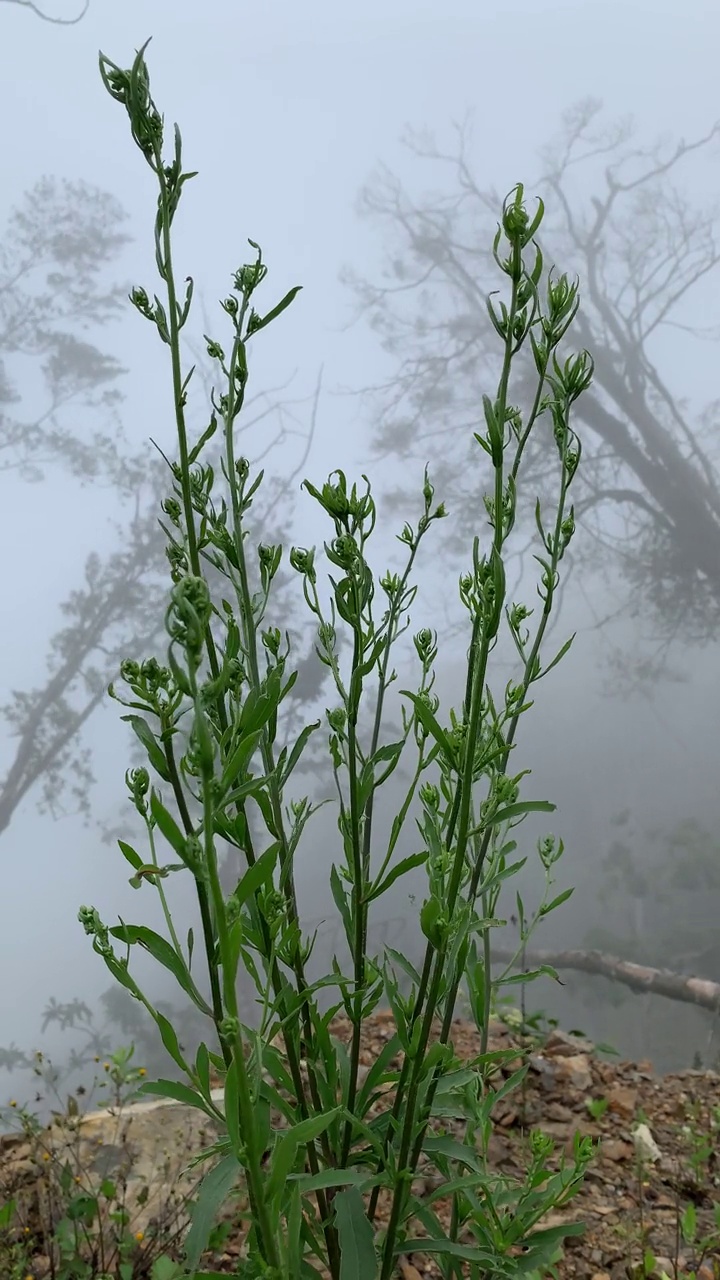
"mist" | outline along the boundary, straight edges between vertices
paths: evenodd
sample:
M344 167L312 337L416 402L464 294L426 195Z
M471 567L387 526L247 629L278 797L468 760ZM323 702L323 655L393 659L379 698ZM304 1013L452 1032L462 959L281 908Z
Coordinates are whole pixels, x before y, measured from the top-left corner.
M209 378L203 335L222 337L223 298L234 272L261 244L272 298L300 284L303 291L254 348L246 452L281 488L258 501L258 517L283 545L321 546L330 533L301 481L320 486L335 468L372 481L379 514L373 564L378 575L398 562L397 533L420 502L425 464L450 514L477 487L476 533L487 536L480 478L444 490L447 437L435 433L420 399L413 441L380 454L376 439L414 334L393 353L349 282L354 277L385 288L391 259L408 251L401 224L369 215L361 197L383 166L420 207L458 195L457 169L406 145L408 128L436 138L438 150L454 151L457 124L473 117L466 158L479 187L500 193L481 247L487 255L504 194L523 181L529 203L548 167L541 157L570 109L591 97L603 103L597 125L633 118L637 148L707 138L715 123L719 15L697 0L563 5L432 0L351 6L312 4L179 6L164 0L93 1L79 24L61 27L8 0L0 4L0 87L4 179L0 192L0 289L7 297L0 357L4 573L2 785L9 813L1 833L0 1046L67 1058L77 1033L41 1023L48 1001L82 1001L103 1020L100 998L112 981L77 920L80 905L94 904L105 921L162 922L151 895L133 890L115 838L144 839L123 779L138 755L122 707L103 694L47 767L17 766L18 722L72 649L52 642L73 621L64 604L84 583L87 558L112 556L148 493L160 448L175 456L168 352L126 299L134 285L156 290L153 243L156 189L98 72L98 49L125 68L147 38L153 96L182 133L186 167L199 172L184 192L174 249L178 278L195 280L195 304L185 352L199 367L190 401L197 431L205 424ZM648 556L633 570L625 555L641 538L622 507L589 506L577 514L576 550L554 619L549 651L576 634L566 658L539 684L520 726L513 770L529 769L526 794L555 803L553 815L535 815L515 831L528 904L542 891L536 840L551 832L565 844L555 891L574 885L574 895L542 925L532 945L554 951L598 945L597 929L617 937L616 955L639 958L661 918L680 919L686 934L712 932L720 904L718 839L717 600L712 564L686 568L698 591L686 605L671 572ZM118 202L117 243L97 268L97 289L115 299L101 322L70 315L67 328L118 362L105 381L54 382L55 405L41 370L60 345L42 350L24 337L13 297L12 214L45 177L91 187ZM706 221L707 262L672 314L642 341L710 464L709 490L720 483L716 402L718 146L711 138L674 177ZM569 971L526 988L526 1005L663 1070L715 1060L720 1049L710 1014ZM456 584L471 558L471 537L457 556L431 531L419 554L411 630L399 650L397 691L418 677L410 635L425 626L438 631L437 692L443 718L461 705L468 627ZM331 804L313 818L297 861L302 916L318 935L312 965L322 973L343 943L329 885L330 867L343 853ZM371 943L402 949L415 964L422 952L417 917L423 878L400 879L375 920ZM694 892L668 878L670 901L647 906L662 851L689 822L710 859ZM483 418L476 382L492 394L501 355L489 346L464 399L443 409L443 428L471 437ZM89 656L69 701L78 708L108 683L107 654L124 641L122 616ZM302 662L313 652L310 622L297 578L288 579L276 625L291 628ZM138 615L149 632L163 614L162 536L156 524L158 553L137 587ZM22 268L32 297L69 290L57 261L41 255ZM624 894L609 887L606 858L620 840L646 889ZM653 963L720 982L720 952L669 954ZM605 156L573 171L573 198L589 210L602 185ZM578 271L583 316L586 262L555 228L547 241L560 270ZM301 720L323 718L335 695L311 683L307 699L292 704ZM402 794L399 776L378 804L376 855ZM534 598L538 565L518 557L513 598ZM150 962L137 973L155 999L175 1000L178 994ZM173 888L179 928L195 921L191 884ZM116 464L93 441L98 432L134 462L119 484ZM5 1071L0 1102L32 1088L27 1073ZM332 778L311 773L301 781L316 799L332 798ZM432 304L462 310L442 277ZM636 212L627 241L640 246L650 224ZM495 679L500 689L512 673L508 654L498 653ZM72 16L70 0L47 0L47 16ZM549 223L562 211L551 187L543 190ZM420 847L410 820L397 856ZM656 570L655 613L640 589ZM695 466L681 423L667 426ZM482 293L501 285L487 267L477 282ZM414 314L418 291L399 299L400 314ZM73 462L72 439L85 442L88 458ZM581 422L577 429L590 455L593 430ZM593 344L583 330L570 347Z

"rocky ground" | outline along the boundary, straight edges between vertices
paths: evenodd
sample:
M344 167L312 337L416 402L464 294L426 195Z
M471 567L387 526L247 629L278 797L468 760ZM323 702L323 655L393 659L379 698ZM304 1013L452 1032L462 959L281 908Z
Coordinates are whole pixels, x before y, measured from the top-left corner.
M493 1167L505 1174L521 1174L526 1161L528 1130L540 1128L557 1142L557 1163L563 1151L570 1151L576 1131L600 1140L599 1152L578 1193L563 1213L551 1215L542 1226L564 1221L585 1223L585 1234L568 1239L556 1275L563 1280L624 1280L628 1277L696 1276L698 1280L720 1279L720 1075L690 1070L661 1078L654 1075L650 1062L628 1063L606 1058L586 1042L554 1030L543 1040L530 1044L503 1022L491 1026L490 1049L517 1049L519 1056L501 1067L506 1077L521 1064L523 1052L530 1056L526 1083L496 1106L490 1156ZM243 1247L243 1229L232 1222L221 1249L203 1263L217 1273L232 1275ZM367 1069L394 1031L389 1013L379 1012L366 1025L361 1061ZM404 1280L420 1280L440 1274L430 1259L418 1252L400 1259L398 1275ZM456 1054L465 1061L480 1053L478 1033L468 1023L457 1021L452 1036ZM9 1174L11 1164L24 1165L26 1175L32 1173L32 1158L0 1137L0 1174ZM189 1130L166 1110L156 1113L152 1142L176 1128L187 1144ZM107 1150L126 1149L126 1168L131 1162L130 1149L139 1145L137 1121L135 1133L126 1127L105 1141ZM650 1145L645 1161L639 1165L636 1126L645 1124ZM37 1280L41 1280L48 1247L38 1242ZM438 1188L429 1166L415 1189ZM342 1038L349 1038L349 1024L337 1018L332 1029ZM206 1146L208 1135L197 1133L199 1145ZM145 1161L157 1165L157 1157L144 1154ZM187 1163L187 1149L183 1149L181 1163ZM697 1242L715 1235L704 1247ZM441 1201L435 1211L449 1210Z

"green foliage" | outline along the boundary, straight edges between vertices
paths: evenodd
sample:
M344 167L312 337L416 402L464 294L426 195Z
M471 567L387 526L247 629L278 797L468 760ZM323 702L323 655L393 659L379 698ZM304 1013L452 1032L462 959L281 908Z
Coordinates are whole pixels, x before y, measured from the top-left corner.
M57 1094L58 1109L52 1111L52 1128L47 1131L30 1109L11 1102L3 1118L25 1139L26 1151L16 1168L11 1157L0 1169L0 1274L8 1280L27 1280L35 1274L38 1260L53 1280L180 1280L186 1270L170 1255L177 1252L180 1213L190 1197L177 1197L169 1185L164 1207L144 1230L133 1222L124 1174L101 1176L86 1167L82 1157L79 1095L70 1095L64 1104L56 1090L57 1076L50 1061L37 1053L34 1070L37 1078ZM117 1117L117 1141L121 1143L124 1109L146 1075L145 1068L133 1065L133 1047L120 1048L104 1062L94 1089L106 1104L108 1117ZM135 1200L140 1208L146 1203L150 1188L143 1182ZM29 1196L28 1170L34 1170L38 1185ZM77 1093L87 1101L84 1089Z
M593 364L586 352L561 358L558 351L578 309L578 285L552 273L542 289L543 257L534 239L545 211L528 214L521 184L505 200L492 252L509 294L487 305L502 357L496 392L483 397L484 428L476 433L487 546L477 532L458 590L470 631L463 707L444 714L433 691L438 638L426 627L413 636L416 685L402 690L402 733L383 740L388 693L398 675L391 661L417 595L415 565L446 513L425 470L418 519L398 533L403 568L378 572L371 559L378 513L369 480L351 482L341 470L303 487L327 520L328 593L319 586L315 548L292 547L288 557L316 629L316 655L331 676L336 703L326 711L329 763L338 802L338 854L331 871L332 895L345 929L351 964L311 980L307 969L315 940L302 932L295 886L295 858L317 805L291 793L295 771L317 723L285 742L285 700L295 684L290 642L273 619L274 586L285 552L281 546L254 545L251 508L263 476L236 454L236 426L246 401L251 343L294 302L296 287L270 307L257 301L268 271L256 242L223 301L228 338L205 340L221 389L212 393L209 421L193 434L185 410L193 370L183 371L180 340L192 303L192 278L180 296L173 263L172 224L187 182L178 127L167 159L163 117L152 99L144 47L128 71L100 56L107 91L127 112L132 136L156 179L155 255L163 296L136 286L130 300L168 350L178 449L162 511L171 584L165 622L169 643L166 659L127 659L120 672L127 694L110 689L147 754L147 764L126 773L128 794L146 834L147 856L126 841L119 845L137 891L158 895L167 935L124 921L110 928L94 907L82 907L78 918L113 977L153 1018L167 1050L185 1077L182 1099L211 1110L210 1064L224 1082L223 1137L213 1150L221 1161L207 1174L187 1244L190 1271L199 1264L212 1220L239 1173L247 1192L249 1227L242 1275L280 1279L328 1269L334 1280L391 1280L398 1254L416 1246L437 1256L446 1276L519 1276L553 1267L563 1238L583 1230L577 1223L541 1229L543 1217L571 1200L593 1155L592 1143L577 1134L572 1155L553 1170L553 1143L540 1132L530 1134L524 1181L500 1176L488 1162L494 1103L523 1081L518 1071L497 1092L495 1055L486 1052L489 1014L497 989L513 981L512 965L493 975L488 951L502 893L525 860L511 861L527 813L551 813L551 803L520 794L527 772L510 768L519 720L531 706L530 691L570 647L545 660L546 633L575 523L569 495L582 452L571 422L574 404L590 384ZM557 472L554 510L535 500L539 612L508 597L505 558L523 487L529 434L541 438ZM368 953L370 911L401 875L422 870L427 884L419 915L426 951L418 972L389 948L383 956ZM138 948L164 966L209 1024L193 1065L169 1018L148 998L131 971ZM360 1069L362 1026L383 998L393 1007L401 1065L382 1055L363 1082ZM171 872L192 878L197 896L202 965L174 928L165 885ZM569 896L551 892L563 843L548 835L536 845L547 887L538 911L528 917L518 895L521 951L537 923ZM461 984L466 986L483 1045L476 1061L462 1068L452 1049L451 1030ZM375 794L412 758L389 839L381 845L374 824ZM451 1228L442 1226L434 1196L417 1198L412 1185L421 1159L440 1171L453 1204ZM515 358L528 345L532 353L537 389L526 422L510 397ZM516 679L494 688L490 658L502 635L517 654ZM237 983L244 974L255 983L261 1025L253 1031L241 1021ZM218 872L220 851L230 844L244 868L232 893L224 892ZM398 861L394 854L411 812L417 812L420 850ZM223 441L221 477L206 459L206 442L218 431ZM332 1016L341 1009L351 1022L349 1046L332 1036ZM154 1082L149 1088L178 1097L178 1084ZM448 1117L461 1138L442 1140Z

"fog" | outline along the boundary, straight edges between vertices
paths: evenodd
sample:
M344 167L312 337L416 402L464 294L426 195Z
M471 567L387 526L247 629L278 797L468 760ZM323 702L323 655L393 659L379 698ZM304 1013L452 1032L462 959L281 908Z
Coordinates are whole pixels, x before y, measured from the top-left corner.
M397 487L419 496L423 480L422 447L378 458L372 440L386 398L358 393L393 382L405 352L391 354L358 308L348 275L379 285L393 248L387 222L363 215L357 199L382 164L417 201L457 190L453 166L420 160L402 141L407 129L426 130L452 152L453 124L473 113L469 159L478 185L504 195L520 180L533 200L545 146L558 134L564 112L589 96L603 100L602 122L633 116L638 147L706 137L715 123L719 14L696 0L478 4L465 0L338 4L172 4L165 0L93 1L78 25L54 25L21 4L0 0L0 110L3 160L0 230L42 177L89 184L119 201L128 240L99 271L105 287L157 289L152 238L156 191L119 108L101 86L97 50L125 67L148 36L152 92L167 121L181 124L185 167L199 173L185 189L174 232L177 278L193 275L196 292L190 340L202 363L203 332L223 338L221 299L237 266L251 259L247 238L260 242L269 271L265 302L303 285L296 302L257 340L250 394L287 408L286 435L264 456L279 424L278 410L259 420L243 446L272 475L291 478L288 497L266 514L285 544L321 545L329 530L300 481L321 484L335 467L371 477L380 510L374 565L380 574L394 557L406 511L392 494ZM516 768L531 768L525 795L554 801L556 813L526 822L515 834L530 863L521 883L531 904L541 888L534 842L549 830L565 841L557 889L574 885L575 895L543 924L533 944L553 951L592 945L592 928L627 936L629 959L656 924L617 896L601 901L602 862L621 832L636 868L649 870L678 826L693 821L718 858L718 652L712 624L664 634L648 606L634 611L623 549L599 548L597 530L618 534L617 513L594 507L579 523L574 543L597 549L573 571L561 598L549 650L577 632L570 654L537 687L534 708L520 720ZM41 1022L47 1002L79 999L94 1009L112 981L76 919L80 904L94 904L104 919L156 919L150 897L128 888L128 868L101 826L143 839L125 791L124 772L138 758L119 706L104 696L73 738L93 771L89 815L79 812L74 787L85 785L74 757L61 763L64 803L43 807L43 771L16 799L1 838L0 961L0 1046L48 1050L61 1062L78 1037ZM29 447L14 425L42 422L48 407L42 356L12 334L20 321L7 309L0 353L1 521L3 555L2 704L46 685L53 636L68 623L61 605L81 584L88 554L106 556L121 545L118 526L134 512L104 473L82 481L51 441ZM663 1069L716 1058L713 1019L686 1005L611 988L603 979L565 972L561 989L546 979L526 989L526 1003ZM124 371L107 386L122 394L116 404L61 403L51 424L84 442L103 431L154 466L154 442L175 449L168 351L126 301L101 327L73 331L117 359ZM701 428L706 457L717 459L717 435L703 413L720 395L717 372L718 272L707 269L687 295L687 306L647 340L657 367L688 422ZM467 630L459 634L458 576L471 551L446 565L429 538L419 559L412 629L438 629L437 687L444 717L462 701ZM328 877L341 846L330 807L316 816L298 860L302 913L321 929L314 964L325 967L338 937ZM422 878L398 884L377 915L374 938L420 955L416 916ZM709 143L673 178L712 226L720 186L717 144ZM708 933L720 908L720 874L691 894L678 884L664 915ZM12 713L2 729L3 795L9 796L18 741ZM664 666L653 680L626 682L617 668L662 651ZM574 177L575 199L591 209L604 161ZM302 654L310 633L298 581L290 581ZM2 1072L0 1102L30 1086L25 1075ZM551 244L560 270L584 271L558 236ZM149 964L138 969L152 993L176 998ZM535 564L516 565L522 599L534 594ZM400 794L392 785L379 810L379 840ZM178 919L192 922L191 885L177 889ZM335 703L328 687L302 714L312 718ZM73 16L72 0L45 0L48 16ZM197 431L205 424L200 377L191 402ZM17 462L25 448L45 475L34 481ZM475 427L463 402L456 430L480 430L480 400ZM444 451L429 434L426 460L441 467ZM720 945L714 960L701 975L720 982ZM630 238L639 245L649 224L638 216ZM9 294L13 262L2 264L2 291ZM319 796L332 794L328 779L313 779ZM549 222L560 211L545 191ZM498 362L484 380L492 395ZM417 847L410 827L401 851ZM593 433L578 426L588 453Z

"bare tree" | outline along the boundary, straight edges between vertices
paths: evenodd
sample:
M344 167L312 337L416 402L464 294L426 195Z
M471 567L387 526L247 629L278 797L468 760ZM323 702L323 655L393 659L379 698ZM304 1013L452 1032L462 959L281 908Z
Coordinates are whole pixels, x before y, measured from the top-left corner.
M80 12L73 17L53 16L48 14L37 4L32 0L0 0L0 3L14 4L20 7L24 7L46 22L57 25L75 25L83 19L89 8L90 0L83 0L82 6Z
M113 550L104 556L91 549L78 583L60 605L61 626L47 641L47 675L34 687L3 691L0 712L14 745L12 757L0 782L0 833L6 829L19 805L32 792L42 810L54 814L71 810L89 815L92 766L82 734L124 657L164 651L162 606L168 586L168 568L158 521L161 500L170 492L171 481L165 461L146 444L134 450L124 438L120 416L122 397L118 384L124 371L111 352L90 341L127 306L127 288L106 281L108 269L129 243L125 213L113 197L87 184L44 178L29 191L10 215L0 241L0 475L33 484L62 472L81 485L106 486L118 511ZM243 427L256 462L271 449L287 452L293 435L303 436L300 467L307 456L321 387L317 382L309 434L286 388L256 398ZM293 476L274 479L265 486L266 532L273 534L287 513ZM261 428L260 458L251 436ZM198 416L207 414L207 404L198 405ZM302 697L312 694L307 681Z
M6 828L18 805L36 784L41 786L40 806L55 811L67 778L73 779L65 794L85 808L90 774L88 755L78 744L78 734L98 703L129 632L141 618L147 621L147 571L152 561L147 514L139 499L149 477L146 458L135 456L125 442L118 416L121 395L117 382L124 371L113 355L88 339L119 315L126 291L106 279L108 268L128 244L125 212L113 197L87 184L45 178L37 183L10 214L0 244L0 473L32 484L45 480L49 471L63 471L79 483L105 486L127 504L132 503L130 525L121 550L103 559L94 551L87 559L83 581L60 606L64 624L49 643L48 675L36 688L9 691L1 710L16 748L0 787L0 832Z
M580 275L582 303L575 334L596 359L594 386L578 407L584 450L575 515L592 536L577 540L581 551L599 572L622 574L627 589L618 612L649 617L658 660L677 636L702 641L714 634L720 615L720 475L718 463L720 399L698 406L682 368L700 340L716 341L720 330L708 317L715 299L703 291L718 264L717 204L691 196L692 162L704 158L720 136L720 124L695 141L636 145L629 123L599 126L600 103L588 100L566 113L559 139L542 154L542 170L532 189L545 198L549 209L541 244L548 267L556 256ZM387 169L380 169L361 192L360 211L381 226L386 264L377 283L347 271L345 278L396 367L385 383L370 389L378 416L374 444L377 454L431 459L439 493L474 520L483 481L480 452L473 444L487 360L497 358L496 339L487 317L486 296L497 280L487 251L488 225L498 206L498 193L480 186L469 158L471 135L467 124L457 128L457 145L446 152L429 136L410 132L406 141L415 157L450 176L441 189L414 198ZM532 458L541 487L545 470L541 451ZM465 545L467 521L450 549ZM522 404L522 379L514 391Z

